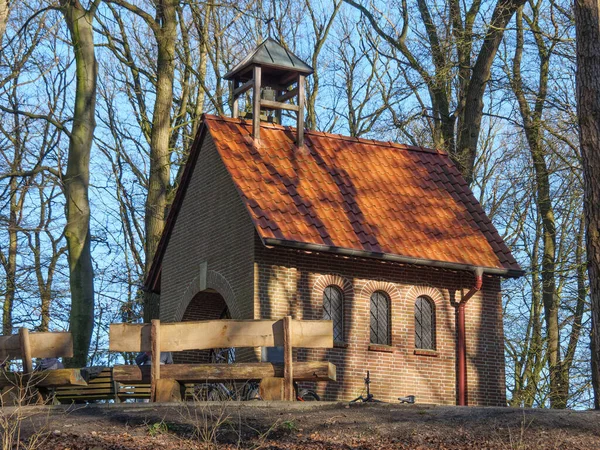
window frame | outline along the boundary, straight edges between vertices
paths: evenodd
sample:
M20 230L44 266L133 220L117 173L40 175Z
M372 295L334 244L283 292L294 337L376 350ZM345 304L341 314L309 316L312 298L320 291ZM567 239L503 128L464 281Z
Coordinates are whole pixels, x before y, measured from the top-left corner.
M434 300L425 295L420 295L415 299L414 306L414 327L415 331L414 336L415 341L414 344L416 350L426 350L435 351L437 350L436 337L436 306ZM422 318L427 311L423 311L422 304L425 303L430 307L429 330L424 329L428 323ZM426 346L427 342L428 339L430 341L430 346Z
M345 298L343 289L334 284L330 284L323 289L322 302L322 307L323 309L322 316L324 320L332 320L333 324L333 334L334 342L344 342L344 308ZM337 293L339 297L339 305L333 311L331 303L333 298L327 294L331 291L333 291ZM332 311L339 313L339 321L337 325L339 325L339 329L336 333L336 318L331 315ZM329 312L326 306L326 300L329 304Z
M381 345L392 346L391 333L391 298L389 294L382 290L377 290L370 294L369 321L369 328L370 332L369 343L372 345ZM386 329L380 331L380 322L385 322ZM385 300L385 307L381 309L381 299ZM373 325L374 319L377 326L375 331ZM385 317L381 318L382 310ZM374 314L374 305L376 310L376 314Z

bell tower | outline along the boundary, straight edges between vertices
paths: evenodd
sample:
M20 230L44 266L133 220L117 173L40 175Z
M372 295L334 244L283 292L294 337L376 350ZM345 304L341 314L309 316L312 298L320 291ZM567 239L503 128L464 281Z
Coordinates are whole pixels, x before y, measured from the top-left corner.
M272 38L266 38L252 53L247 56L225 75L224 79L229 80L233 97L232 112L234 118L239 117L239 97L252 88L252 134L255 140L260 140L260 129L261 113L265 112L265 117L281 123L281 110L295 111L297 115L297 136L296 143L298 147L303 147L305 88L305 78L314 72L313 68L301 60ZM295 104L290 103L291 99L296 99ZM275 118L269 115L275 113Z

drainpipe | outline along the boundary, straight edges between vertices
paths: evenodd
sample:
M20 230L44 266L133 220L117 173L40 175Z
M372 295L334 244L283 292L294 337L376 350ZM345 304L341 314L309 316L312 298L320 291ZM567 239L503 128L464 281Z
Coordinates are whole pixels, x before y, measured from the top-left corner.
M476 268L474 272L475 276L475 284L464 296L457 306L457 331L458 337L457 342L458 364L458 406L466 406L466 395L467 391L466 374L467 369L466 360L465 316L465 307L467 302L476 292L480 291L483 282L482 277L483 272L481 268Z

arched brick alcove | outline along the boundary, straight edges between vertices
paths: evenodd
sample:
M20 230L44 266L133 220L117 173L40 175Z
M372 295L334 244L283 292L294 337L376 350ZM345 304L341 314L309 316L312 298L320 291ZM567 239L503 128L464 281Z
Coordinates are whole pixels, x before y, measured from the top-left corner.
M181 321L215 320L230 317L229 311L222 295L217 292L211 291L201 291L194 295L189 302L182 316ZM187 351L179 352L174 355L174 363L210 363L210 350L198 350L196 351Z

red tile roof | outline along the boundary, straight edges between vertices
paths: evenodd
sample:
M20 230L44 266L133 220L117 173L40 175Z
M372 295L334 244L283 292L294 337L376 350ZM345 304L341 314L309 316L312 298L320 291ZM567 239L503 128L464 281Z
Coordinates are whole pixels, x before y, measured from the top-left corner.
M260 145L254 145L251 136L251 122L207 116L205 120L211 135L263 241L312 244L327 247L350 249L372 253L388 254L482 267L520 271L520 268L453 163L445 153L423 148L315 132L305 133L306 149L300 150L294 145L295 129L267 124L261 126Z
M509 276L521 276L521 269L448 155L443 152L424 148L309 131L305 133L305 148L299 150L295 145L295 129L271 124L261 124L260 145L255 145L251 135L251 122L205 115L204 127L210 134L263 242L268 245L282 245L371 257L393 259L411 263L467 269L482 267L485 272ZM189 164L195 164L199 148L192 150ZM195 146L200 147L202 139L197 139ZM170 214L176 216L176 204ZM183 180L180 190L185 188Z

